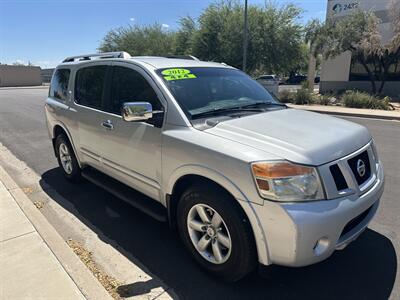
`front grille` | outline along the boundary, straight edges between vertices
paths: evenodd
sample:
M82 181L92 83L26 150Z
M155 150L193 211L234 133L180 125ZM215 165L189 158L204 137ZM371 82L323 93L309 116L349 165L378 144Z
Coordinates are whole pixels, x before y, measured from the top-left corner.
M335 183L337 190L340 191L348 188L347 182L346 181L338 165L336 164L329 167L329 168Z
M348 222L344 228L341 235L342 237L351 231L361 223L367 216L371 210L372 206L365 211L353 219Z
M355 177L358 184L359 185L363 184L365 182L370 178L371 174L371 168L369 160L368 152L366 151L365 151L360 154L348 160L348 163Z

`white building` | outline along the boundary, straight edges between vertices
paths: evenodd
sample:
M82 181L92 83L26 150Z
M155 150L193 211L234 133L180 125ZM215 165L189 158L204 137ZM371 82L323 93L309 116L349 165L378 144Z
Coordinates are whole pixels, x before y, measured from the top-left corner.
M356 61L352 61L351 53L347 52L335 58L322 63L320 90L322 92L334 92L347 89L355 89L371 91L371 84L367 74L362 66ZM327 14L327 18L342 18L358 9L369 11L373 11L381 20L380 29L383 38L383 42L389 41L393 34L390 26L389 7L391 0L328 0ZM394 97L400 97L400 57L397 63L391 67L389 78L385 85L384 94Z

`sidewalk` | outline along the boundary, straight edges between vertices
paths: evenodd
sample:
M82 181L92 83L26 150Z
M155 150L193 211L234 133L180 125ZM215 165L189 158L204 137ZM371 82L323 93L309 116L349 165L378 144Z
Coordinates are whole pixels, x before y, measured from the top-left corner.
M68 246L62 238L6 172L0 165L0 299L14 299L45 300L49 299L66 300L84 299L88 300L103 299L108 300L112 298Z
M315 112L328 114L348 116L355 116L359 117L372 118L392 120L400 120L400 110L390 111L381 110L363 109L350 108L338 106L309 105L300 105L288 104L288 106L293 108L307 110Z
M86 299L64 269L60 263L18 205L18 204L0 180L0 299Z

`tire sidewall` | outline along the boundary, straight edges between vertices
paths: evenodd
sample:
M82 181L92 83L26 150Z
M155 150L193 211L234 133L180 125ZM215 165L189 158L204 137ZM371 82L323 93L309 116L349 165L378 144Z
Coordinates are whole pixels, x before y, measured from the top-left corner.
M248 273L251 265L253 265L255 256L252 245L249 245L249 239L243 235L248 234L249 225L246 217L239 213L235 205L230 201L237 201L216 189L210 189L194 188L187 191L182 196L178 206L177 220L179 233L183 242L192 254L195 259L203 268L217 276L228 281L236 281ZM189 210L196 204L206 204L215 210L223 219L229 231L231 239L231 252L227 261L221 264L214 264L208 261L197 251L192 242L187 227L187 221Z
M72 181L76 181L80 180L80 171L81 171L74 152L72 147L68 139L65 135L61 134L57 136L55 144L55 148L57 156L57 160L60 168L62 170L63 174L67 179ZM72 170L71 174L68 174L64 169L62 165L59 150L60 146L62 143L66 145L70 154L72 162Z

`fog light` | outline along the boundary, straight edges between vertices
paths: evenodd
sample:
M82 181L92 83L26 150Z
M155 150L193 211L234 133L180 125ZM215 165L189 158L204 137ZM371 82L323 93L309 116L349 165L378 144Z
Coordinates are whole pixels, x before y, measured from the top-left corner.
M314 253L314 254L318 256L323 254L328 248L330 243L328 238L326 237L322 237L324 238L319 239L316 243L313 249Z

